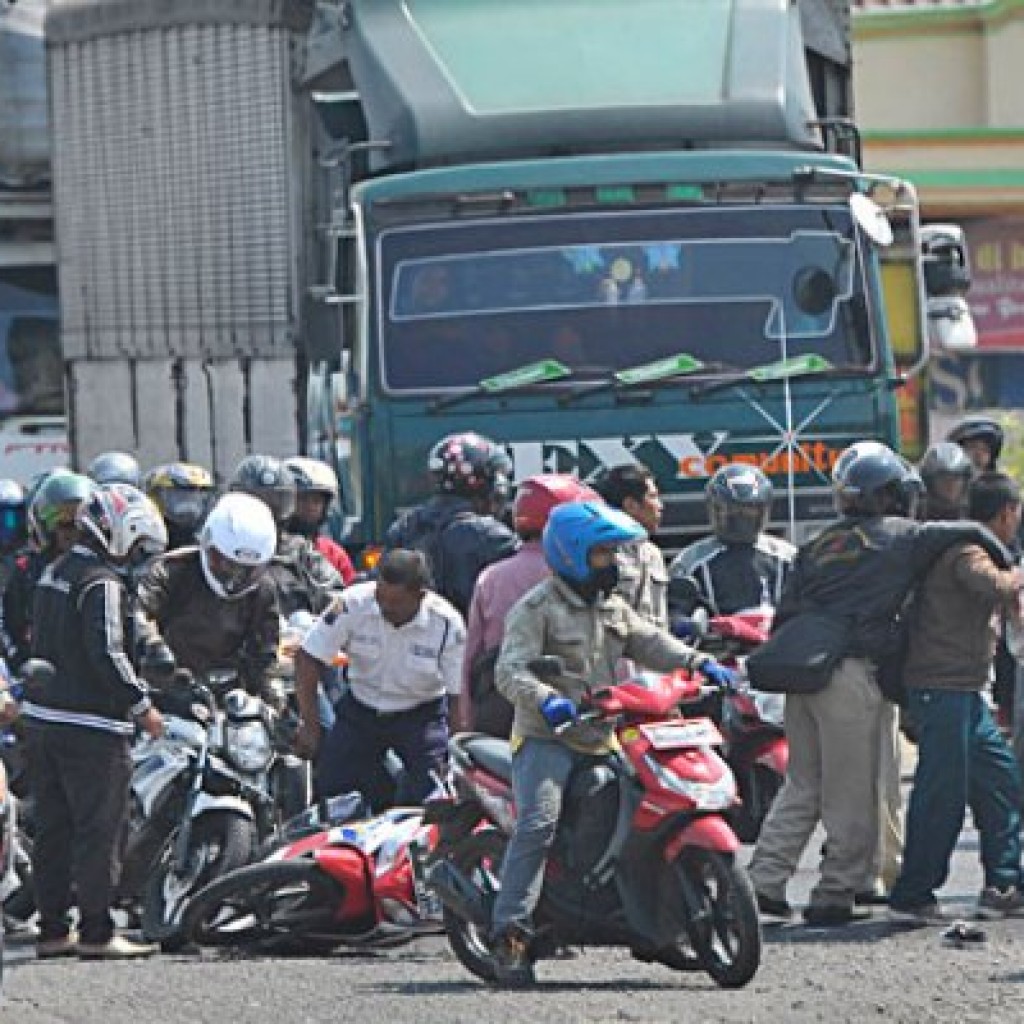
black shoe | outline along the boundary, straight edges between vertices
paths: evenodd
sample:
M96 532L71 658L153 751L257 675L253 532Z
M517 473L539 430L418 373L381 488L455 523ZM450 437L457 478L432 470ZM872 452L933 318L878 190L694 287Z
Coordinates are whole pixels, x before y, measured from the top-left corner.
M854 899L855 905L867 907L874 906L888 906L889 902L889 894L872 889L868 889L856 893Z
M529 955L529 938L523 929L514 926L506 929L494 939L493 952L495 971L495 982L499 987L514 988L528 987L535 983L533 965Z
M855 906L839 905L816 905L812 904L803 910L803 919L807 925L817 927L830 927L843 926L854 922L868 919L872 916L869 910Z
M756 891L756 900L759 913L765 916L780 918L786 920L792 919L793 909L785 899L774 899Z

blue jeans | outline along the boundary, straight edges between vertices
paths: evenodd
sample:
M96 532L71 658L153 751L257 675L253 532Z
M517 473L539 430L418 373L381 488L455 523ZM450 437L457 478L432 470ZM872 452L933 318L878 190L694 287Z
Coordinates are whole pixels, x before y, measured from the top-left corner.
M911 908L931 902L947 878L950 860L963 824L965 808L970 807L980 838L980 852L986 886L1004 887L1021 884L1020 810L1021 786L1017 763L979 692L935 689L910 689L909 710L919 731L918 762L909 804L902 873L891 893L892 905Z
M493 926L496 933L513 923L527 925L541 894L547 854L553 842L562 807L564 791L577 760L584 758L557 740L527 738L514 754L512 763L513 789L517 815L515 829L508 845L501 872L501 888L493 911Z

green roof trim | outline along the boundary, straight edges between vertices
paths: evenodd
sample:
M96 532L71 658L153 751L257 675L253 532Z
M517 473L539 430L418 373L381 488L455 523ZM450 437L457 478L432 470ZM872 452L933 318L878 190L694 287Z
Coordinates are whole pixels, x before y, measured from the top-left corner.
M866 36L883 36L909 30L921 32L933 27L937 29L960 27L966 30L979 23L988 23L1008 20L1024 14L1024 0L991 0L987 3L967 6L896 8L873 8L855 10L853 17L853 34L855 38Z
M917 130L895 131L884 130L862 132L862 139L866 142L906 142L910 143L932 141L940 142L975 141L989 142L996 141L1024 141L1024 128L966 128L947 128L935 130Z
M886 167L884 174L895 174L908 180L919 187L994 188L1024 188L1024 170L991 169L934 171L908 170L893 171Z

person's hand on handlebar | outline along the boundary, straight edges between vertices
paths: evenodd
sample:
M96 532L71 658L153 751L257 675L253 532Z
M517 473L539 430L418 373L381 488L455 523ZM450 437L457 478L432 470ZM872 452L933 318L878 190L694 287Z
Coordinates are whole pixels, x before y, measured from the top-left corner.
M539 708L541 714L550 728L555 731L560 727L568 724L578 718L578 708L572 700L559 694L550 694L541 701Z
M736 689L738 681L736 674L730 669L713 659L711 659L700 665L699 670L709 682L726 691L732 691Z

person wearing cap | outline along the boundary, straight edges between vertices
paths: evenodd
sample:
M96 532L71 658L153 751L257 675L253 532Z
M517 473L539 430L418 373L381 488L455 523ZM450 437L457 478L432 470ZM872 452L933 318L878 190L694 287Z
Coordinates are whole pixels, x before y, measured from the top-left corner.
M598 499L596 492L573 476L564 474L543 474L525 479L518 488L513 508L513 525L522 545L514 555L485 568L477 580L469 610L466 646L458 708L458 724L461 729L479 731L507 739L512 723L512 706L495 688L493 674L509 611L518 600L550 573L541 546L541 536L552 509L565 502Z

